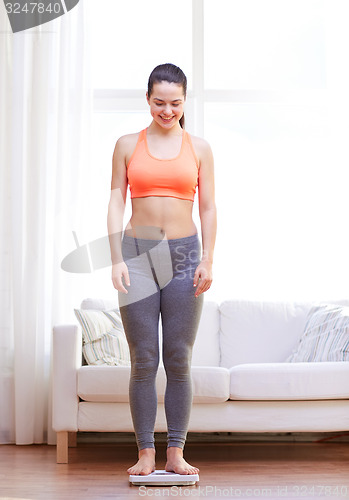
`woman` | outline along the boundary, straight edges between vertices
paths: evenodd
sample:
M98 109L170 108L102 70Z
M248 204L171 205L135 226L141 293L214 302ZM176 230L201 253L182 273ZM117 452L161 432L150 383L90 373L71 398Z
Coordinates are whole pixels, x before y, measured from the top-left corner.
M155 470L154 430L157 406L155 383L159 360L158 327L161 312L163 347L163 361L167 378L165 405L168 433L166 470L182 474L195 474L199 470L184 460L183 453L192 401L192 392L190 370L192 350L203 305L203 293L211 287L213 254L216 235L216 210L214 196L214 173L212 153L207 141L189 135L184 128L184 106L186 98L187 80L181 69L172 64L163 64L155 68L149 76L147 98L153 120L150 125L139 133L122 136L117 140L114 152L110 200L108 210L108 229L112 260L112 282L118 292L120 311L131 355L131 374L129 390L131 412L138 448L138 461L127 473L146 475ZM197 230L192 218L193 199L198 185L198 190L202 240L202 256L200 260L201 246ZM132 215L123 233L123 219L128 183L131 189Z

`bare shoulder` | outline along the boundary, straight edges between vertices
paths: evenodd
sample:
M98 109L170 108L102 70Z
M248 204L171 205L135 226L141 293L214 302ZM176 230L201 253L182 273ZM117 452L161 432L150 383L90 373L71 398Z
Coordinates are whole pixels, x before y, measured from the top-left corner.
M124 135L118 138L116 142L115 149L115 153L118 157L123 159L126 165L127 164L136 146L139 136L139 132L133 133Z
M195 152L200 162L208 157L212 157L212 150L210 144L204 139L200 137L190 134L190 135Z
M200 137L190 134L194 148L195 148L199 151L201 151L203 150L207 152L207 150L211 149L209 143L204 139Z
M118 138L117 142L116 143L116 147L121 151L125 153L127 153L130 148L134 148L136 145L139 136L139 132L135 133L133 133L124 135Z

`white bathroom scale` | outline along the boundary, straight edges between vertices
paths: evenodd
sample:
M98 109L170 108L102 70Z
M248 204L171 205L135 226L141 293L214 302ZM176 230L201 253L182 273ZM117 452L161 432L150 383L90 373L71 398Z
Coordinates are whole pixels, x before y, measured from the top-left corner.
M138 486L184 486L195 485L196 482L199 481L199 474L189 474L185 475L179 474L172 472L168 472L164 470L157 470L147 475L129 475L129 480L131 484Z

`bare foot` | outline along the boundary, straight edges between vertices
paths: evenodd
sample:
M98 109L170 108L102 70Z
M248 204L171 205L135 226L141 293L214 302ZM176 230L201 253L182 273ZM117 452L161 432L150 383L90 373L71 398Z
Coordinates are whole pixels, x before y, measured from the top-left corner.
M155 448L145 448L140 450L138 455L139 459L137 463L126 471L131 475L147 475L155 470Z
M166 471L170 472L174 472L180 474L197 474L200 470L197 468L192 466L184 460L183 455L183 450L178 447L167 447L167 462L165 468Z

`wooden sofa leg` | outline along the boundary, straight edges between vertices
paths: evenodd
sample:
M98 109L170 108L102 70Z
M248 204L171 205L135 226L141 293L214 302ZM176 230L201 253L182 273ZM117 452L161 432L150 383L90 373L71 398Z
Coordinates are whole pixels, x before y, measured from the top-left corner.
M56 456L57 462L58 464L67 463L68 463L68 431L59 431L61 432L57 432L57 447L56 452L57 452Z
M68 432L68 447L77 447L77 432Z

